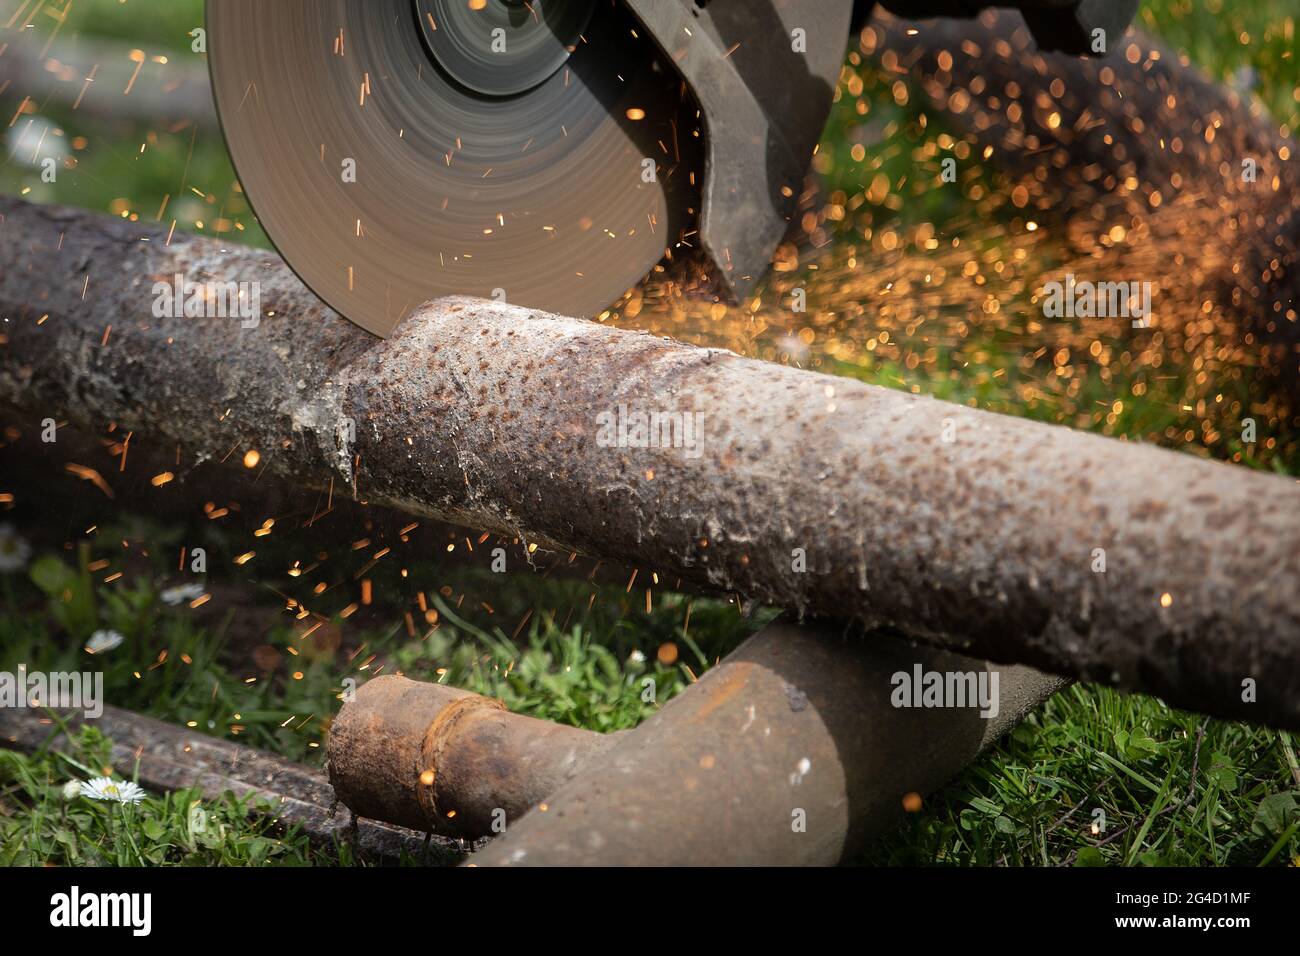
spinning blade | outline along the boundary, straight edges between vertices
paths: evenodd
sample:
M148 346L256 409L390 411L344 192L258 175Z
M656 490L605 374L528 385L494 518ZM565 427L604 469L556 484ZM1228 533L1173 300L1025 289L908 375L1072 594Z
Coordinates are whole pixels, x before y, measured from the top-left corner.
M593 315L641 279L691 227L701 163L698 112L679 78L619 3L596 0L208 0L208 20L214 93L227 143L248 199L272 242L303 281L336 310L377 335L387 335L413 307L443 294L479 295L564 314Z

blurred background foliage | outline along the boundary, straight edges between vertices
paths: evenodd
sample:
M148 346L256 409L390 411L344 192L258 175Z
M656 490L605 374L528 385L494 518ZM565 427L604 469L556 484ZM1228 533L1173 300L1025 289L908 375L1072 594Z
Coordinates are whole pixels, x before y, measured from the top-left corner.
M268 245L240 193L220 133L186 124L173 131L156 129L152 124L108 121L102 116L81 115L57 104L48 104L41 114L55 121L68 143L83 137L86 146L76 151L77 173L50 184L41 182L38 170L23 162L11 143L0 166L0 191L30 198L152 220L167 195L178 204L167 212L185 230L213 235L229 234L237 222L245 228L236 238L245 245ZM1139 15L1140 25L1189 57L1203 70L1258 97L1281 126L1293 135L1300 125L1300 68L1296 60L1295 9L1291 0L1145 0ZM0 5L0 24L31 17L32 29L44 35L58 31L75 48L78 38L115 40L150 57L165 56L174 62L204 55L191 52L191 32L203 24L203 0L66 0L44 3L5 0ZM841 97L827 128L823 148L846 154L827 182L830 187L852 190L869 157L850 158L846 130L858 124L853 97ZM912 112L882 97L872 120L879 125L902 124ZM12 93L0 93L8 118L18 105Z

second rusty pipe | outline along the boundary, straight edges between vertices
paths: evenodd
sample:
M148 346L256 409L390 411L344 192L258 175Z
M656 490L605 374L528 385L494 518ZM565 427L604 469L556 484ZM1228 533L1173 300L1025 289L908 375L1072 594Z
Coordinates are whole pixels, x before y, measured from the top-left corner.
M895 827L912 801L944 784L1064 682L1022 666L1002 667L880 634L846 634L842 626L776 622L756 634L608 750L593 757L545 801L471 858L478 866L829 865L851 859L873 839ZM951 688L922 703L919 689L935 679Z
M500 830L566 782L589 757L609 747L620 735L606 735L511 713L500 702L453 687L383 675L362 684L332 723L328 746L328 775L339 799L359 817L386 821L418 830L471 839Z

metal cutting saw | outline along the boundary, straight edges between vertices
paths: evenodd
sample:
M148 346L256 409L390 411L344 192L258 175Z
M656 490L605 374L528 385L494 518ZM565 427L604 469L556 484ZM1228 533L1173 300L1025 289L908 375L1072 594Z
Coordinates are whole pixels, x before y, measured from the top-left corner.
M207 22L213 89L222 127L244 192L271 241L300 278L334 309L371 332L385 337L414 306L445 294L470 294L564 314L590 316L605 308L665 259L705 261L725 293L740 298L761 279L790 224L812 155L827 118L849 37L862 27L875 4L865 0L207 0ZM1082 54L1097 52L1097 30L1117 43L1139 0L1007 0L1022 11L1040 47ZM887 9L905 17L971 16L989 4L974 0L881 0Z

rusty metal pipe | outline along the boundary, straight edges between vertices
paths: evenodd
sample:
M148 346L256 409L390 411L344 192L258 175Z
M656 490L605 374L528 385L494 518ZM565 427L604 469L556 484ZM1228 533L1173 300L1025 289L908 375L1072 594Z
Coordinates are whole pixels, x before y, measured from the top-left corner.
M475 865L828 865L852 856L865 842L898 822L906 794L926 794L942 784L1064 682L1023 667L997 667L948 652L877 635L846 635L840 630L774 624L756 635L648 721L587 762L540 806L509 827L504 835L471 858ZM914 675L917 664L926 672L998 675L996 713L986 719L973 707L895 707L898 674Z
M358 687L354 701L346 703L332 724L328 746L328 773L337 796L357 815L443 835L471 839L495 832L524 814L572 776L583 763L612 745L620 735L605 735L508 712L500 702L456 688L394 676L380 676Z
M125 220L0 199L0 399L95 426L110 420L201 456L223 458L232 447L257 448L268 470L415 512L643 567L810 615L856 618L960 651L1160 695L1173 705L1283 727L1300 727L1300 486L1275 476L864 384L498 303L452 298L416 308L387 341L375 340L327 310L276 257ZM178 275L260 283L260 320L155 316L154 284ZM627 414L697 421L690 444L629 437Z

